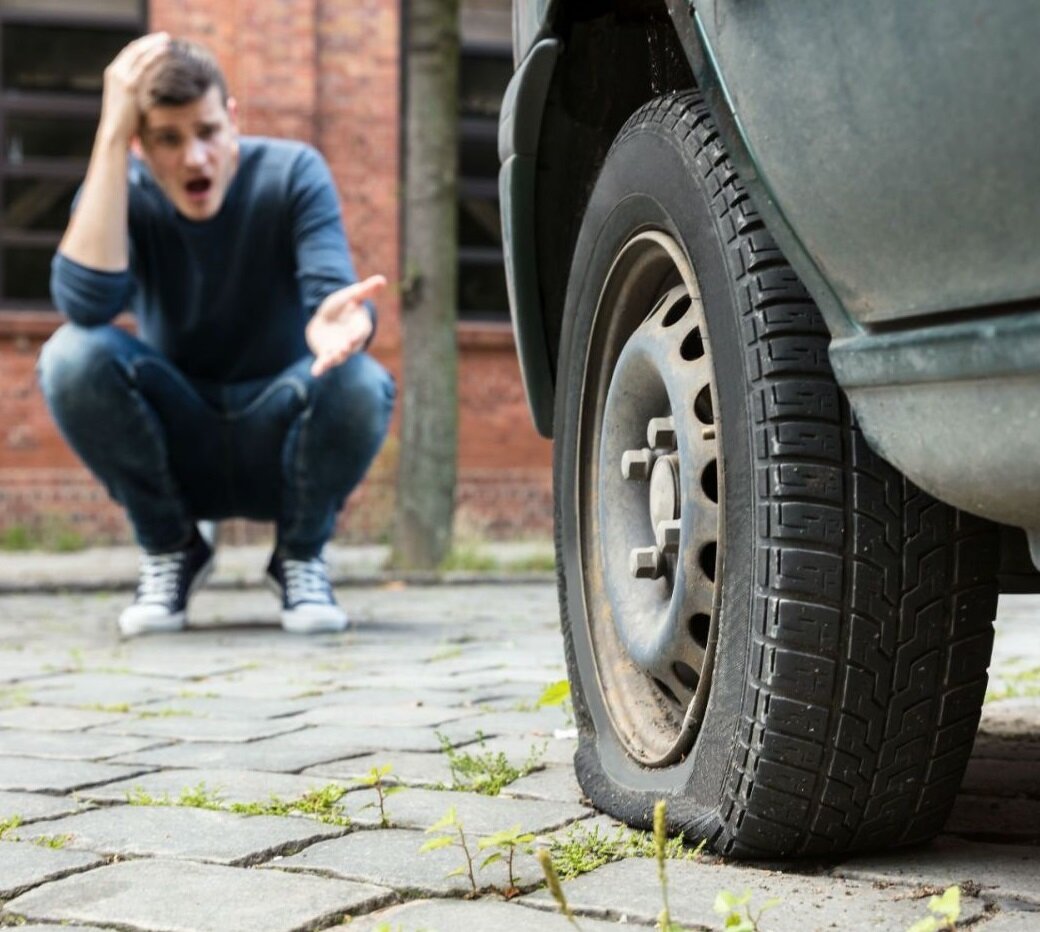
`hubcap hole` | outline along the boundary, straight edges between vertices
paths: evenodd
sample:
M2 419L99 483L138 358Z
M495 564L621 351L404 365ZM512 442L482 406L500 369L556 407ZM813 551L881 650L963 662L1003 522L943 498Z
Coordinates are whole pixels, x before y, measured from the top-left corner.
M684 360L691 361L698 359L704 355L704 344L699 327L694 327L685 338L680 348L680 354Z
M709 580L714 582L715 578L716 566L717 544L713 542L708 544L701 550L699 560L701 568Z
M663 327L671 327L683 317L691 306L692 300L689 295L684 295L670 307L662 320Z
M675 694L669 686L661 680L657 678L653 678L653 681L656 686L669 701L674 704L679 704L679 701Z
M701 476L701 482L702 488L709 499L714 503L718 503L718 484L717 461L713 459L704 469Z
M694 404L694 411L695 415L700 422L707 425L714 424L713 402L711 397L710 386L705 385L697 394Z
M677 661L673 663L673 671L678 680L688 689L692 691L696 689L699 678L698 673L690 666L682 661Z
M690 634L694 641L702 647L707 645L710 627L710 615L699 613L692 616L688 625Z

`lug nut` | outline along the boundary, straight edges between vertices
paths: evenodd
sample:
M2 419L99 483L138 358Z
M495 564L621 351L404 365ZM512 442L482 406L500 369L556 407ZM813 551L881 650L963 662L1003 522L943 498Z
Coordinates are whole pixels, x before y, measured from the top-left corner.
M647 430L647 438L649 446L654 449L674 449L676 445L674 418L669 417L650 418Z
M658 579L664 572L664 562L661 554L657 547L648 547L646 548L636 548L631 551L629 563L631 572L634 577L644 579Z
M659 522L654 530L658 549L664 554L673 555L679 551L681 522L677 520L665 520Z
M622 454L621 467L623 477L628 480L648 481L651 474L655 458L652 450L644 448L627 450Z

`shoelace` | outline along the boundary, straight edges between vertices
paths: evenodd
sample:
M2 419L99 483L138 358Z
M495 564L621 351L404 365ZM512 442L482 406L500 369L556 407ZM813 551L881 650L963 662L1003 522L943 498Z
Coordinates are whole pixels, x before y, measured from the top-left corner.
M165 554L151 555L146 554L142 556L140 567L140 578L136 601L144 603L168 604L176 598L182 568L185 558L183 551Z
M286 559L282 561L285 590L285 597L287 605L293 605L303 602L330 603L329 585L324 562L319 557L306 560Z

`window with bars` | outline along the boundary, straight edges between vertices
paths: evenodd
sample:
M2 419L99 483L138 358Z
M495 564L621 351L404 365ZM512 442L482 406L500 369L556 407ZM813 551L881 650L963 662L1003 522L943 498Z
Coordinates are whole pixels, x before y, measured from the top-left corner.
M0 309L50 309L48 290L50 260L66 226L72 199L85 173L99 114L104 69L124 45L143 32L146 20L146 0L0 0Z
M508 29L502 37L484 37L478 40L466 39L465 20L460 54L459 152L458 169L458 280L459 320L464 321L509 321L509 312L503 258L497 179L499 166L497 151L497 122L502 99L513 69L511 44Z

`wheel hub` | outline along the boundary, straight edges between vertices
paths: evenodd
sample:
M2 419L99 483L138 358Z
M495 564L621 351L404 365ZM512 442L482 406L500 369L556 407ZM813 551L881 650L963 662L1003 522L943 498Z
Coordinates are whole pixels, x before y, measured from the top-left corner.
M718 577L716 563L721 530L718 489L719 453L712 403L714 372L696 277L676 242L660 233L643 233L633 238L620 253L607 279L598 313L617 314L616 302L632 314L635 303L646 309L621 347L609 378L598 431L598 466L588 477L595 476L595 536L599 549L587 591L601 609L590 613L596 661L614 727L634 757L651 766L664 766L688 752L706 705L713 653Z

